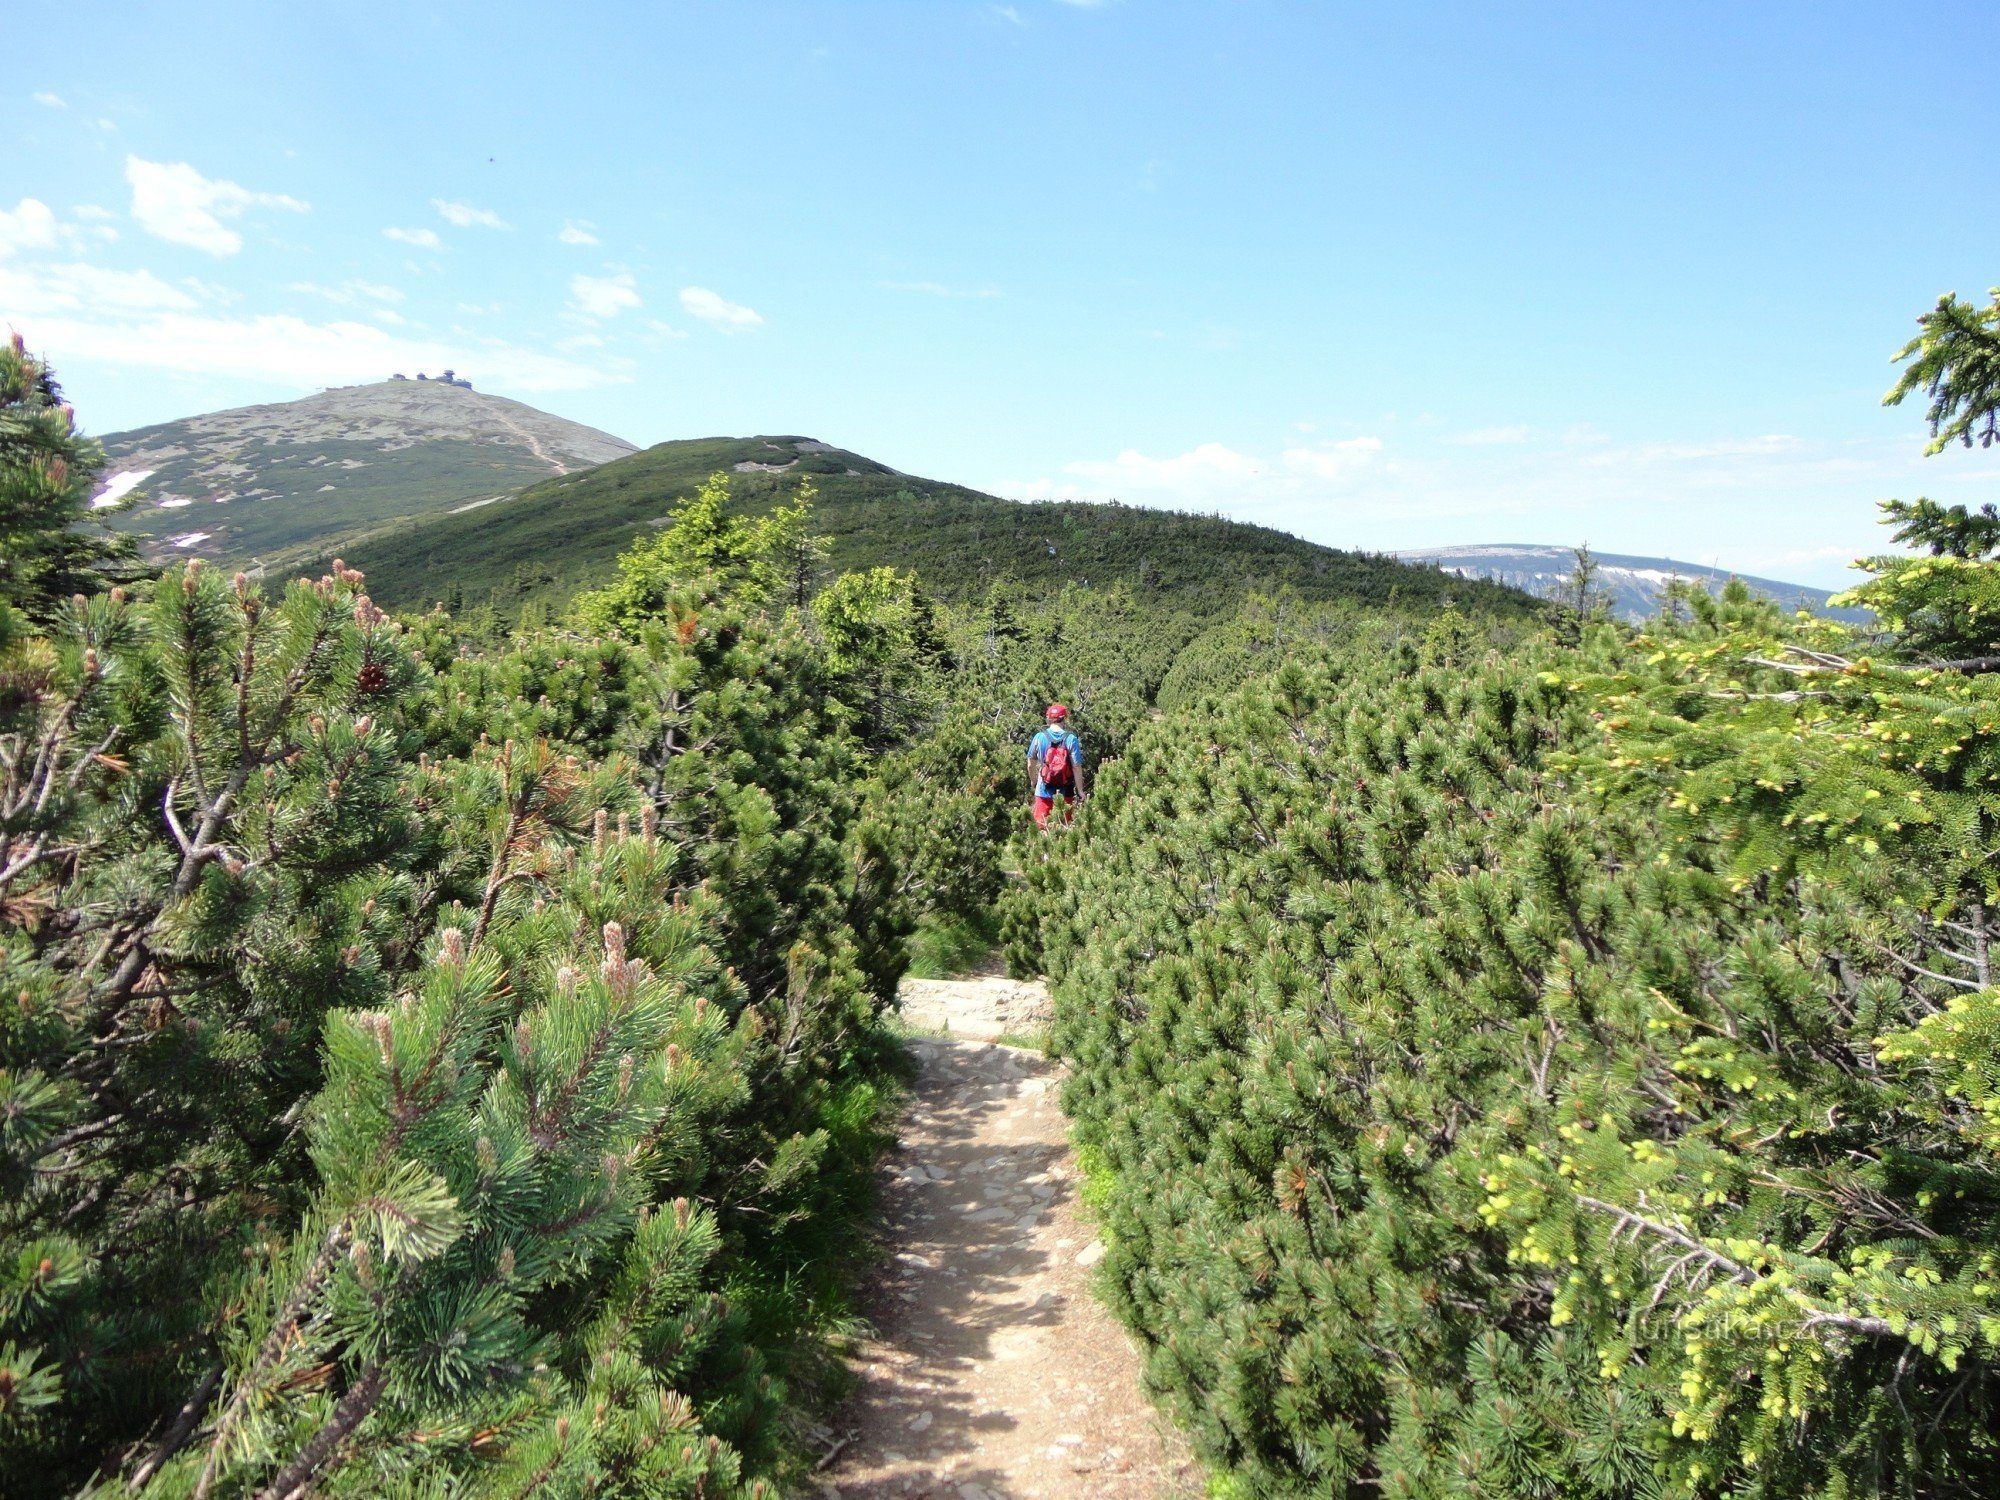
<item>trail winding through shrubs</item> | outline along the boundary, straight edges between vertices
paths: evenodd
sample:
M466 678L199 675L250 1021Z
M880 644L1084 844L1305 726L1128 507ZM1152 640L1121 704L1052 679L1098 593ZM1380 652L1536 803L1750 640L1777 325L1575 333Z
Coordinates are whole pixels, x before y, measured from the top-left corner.
M889 1251L870 1291L867 1312L876 1336L859 1349L854 1366L861 1384L838 1428L842 1447L821 1479L824 1500L906 1496L982 1500L1090 1495L1095 1500L1142 1500L1199 1493L1195 1472L1179 1455L1139 1385L1139 1361L1127 1338L1090 1294L1089 1275L1103 1249L1077 1198L1078 1179L1056 1097L1061 1069L1035 1051L999 1044L996 1038L1028 1032L1044 1021L1047 998L1042 986L987 979L904 982L904 1015L925 1034L911 1043L920 1065L887 1184L885 1226Z

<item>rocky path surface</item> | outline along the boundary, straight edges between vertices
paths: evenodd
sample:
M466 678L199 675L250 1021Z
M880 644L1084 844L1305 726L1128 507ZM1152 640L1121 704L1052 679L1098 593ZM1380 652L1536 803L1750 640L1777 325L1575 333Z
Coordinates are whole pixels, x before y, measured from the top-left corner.
M997 1036L1026 1034L1042 1023L1047 1001L1042 987L988 979L905 982L904 1017L926 1034L911 1043L920 1063L886 1194L889 1249L866 1310L877 1337L862 1346L854 1364L861 1384L837 1429L841 1448L820 1479L822 1497L948 1497L953 1500L1088 1496L1095 1500L1145 1500L1198 1495L1200 1484L1139 1387L1138 1360L1126 1337L1089 1293L1090 1268L1104 1252L1076 1199L1076 1175L1055 1093L1060 1071L1037 1052L995 1044Z
M506 412L498 412L497 417L501 424L521 438L540 461L549 464L558 476L568 475L571 467L551 454L543 445L538 436Z

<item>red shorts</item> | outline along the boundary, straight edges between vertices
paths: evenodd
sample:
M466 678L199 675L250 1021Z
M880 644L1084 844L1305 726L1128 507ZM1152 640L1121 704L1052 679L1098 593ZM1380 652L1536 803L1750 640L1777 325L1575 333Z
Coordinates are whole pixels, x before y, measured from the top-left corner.
M1055 798L1051 796L1037 796L1033 801L1033 816L1038 827L1046 827L1048 819L1053 809ZM1066 824L1072 820L1074 815L1075 801L1073 795L1063 794L1063 812L1062 821Z

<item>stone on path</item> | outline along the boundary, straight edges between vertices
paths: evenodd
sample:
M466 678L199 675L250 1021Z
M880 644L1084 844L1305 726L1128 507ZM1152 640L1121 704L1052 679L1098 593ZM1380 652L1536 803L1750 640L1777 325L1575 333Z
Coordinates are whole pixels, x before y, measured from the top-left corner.
M1091 1225L1079 1219L1074 1166L1053 1088L1059 1070L1038 1054L990 1044L993 1037L1028 1032L1045 1023L1047 1000L1043 987L990 978L966 981L905 981L905 1013L914 1023L947 1033L912 1046L921 1066L901 1128L901 1147L884 1176L887 1248L864 1309L878 1336L860 1347L853 1364L861 1386L834 1426L848 1441L820 1481L819 1496L860 1500L917 1497L998 1500L1087 1495L1093 1500L1162 1500L1200 1494L1200 1477L1139 1387L1139 1360L1124 1334L1090 1293L1088 1268L1104 1253Z

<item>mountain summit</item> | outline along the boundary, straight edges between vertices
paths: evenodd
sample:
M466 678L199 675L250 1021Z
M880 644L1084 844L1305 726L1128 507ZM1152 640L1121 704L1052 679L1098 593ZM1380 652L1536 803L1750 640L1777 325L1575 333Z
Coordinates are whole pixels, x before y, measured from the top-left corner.
M633 453L634 445L606 433L458 383L398 379L327 390L296 401L234 409L108 435L107 501L137 489L142 499L115 524L150 536L155 552L241 560L395 521L483 505L538 481L561 476Z

